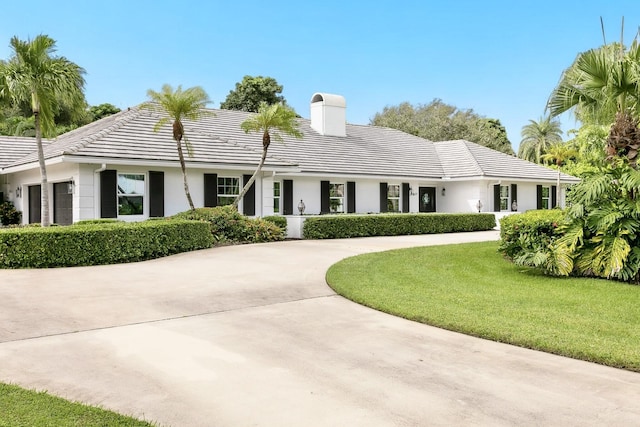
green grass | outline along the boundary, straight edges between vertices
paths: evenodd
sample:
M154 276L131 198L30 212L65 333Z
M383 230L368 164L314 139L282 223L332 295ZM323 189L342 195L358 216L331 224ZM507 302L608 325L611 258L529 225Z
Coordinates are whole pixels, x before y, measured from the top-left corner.
M68 401L42 392L29 391L14 385L0 383L0 427L27 427L53 426L57 427L74 426L82 427L99 426L121 426L131 427L154 426L154 424L128 417L109 411Z
M427 324L479 337L634 371L640 372L640 287L612 281L578 278L557 278L543 275L537 271L516 266L506 260L497 252L498 241L466 244L415 248L362 255L344 260L331 267L327 274L327 282L339 294L358 303L392 314Z

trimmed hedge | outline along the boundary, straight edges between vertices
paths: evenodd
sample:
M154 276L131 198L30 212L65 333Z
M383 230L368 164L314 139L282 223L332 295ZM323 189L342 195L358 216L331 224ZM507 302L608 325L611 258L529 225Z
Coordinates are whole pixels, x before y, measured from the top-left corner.
M36 268L112 264L148 260L172 254L211 247L213 240L207 224L195 221L166 220L130 223L125 222L92 224L55 227L33 227L6 229L0 230L0 268Z
M306 219L303 226L303 237L309 239L327 239L361 237L378 236L411 235L490 230L496 226L494 214L450 214L426 213L424 214L387 214L365 215L346 215L311 217Z
M225 206L210 208L200 208L179 213L173 216L174 219L182 219L203 221L209 224L211 232L217 243L259 243L283 240L285 237L283 230L271 222L260 219L253 219L239 213L234 207L230 206Z
M554 240L559 237L558 226L564 222L565 215L564 211L557 209L550 210L533 210L520 214L503 217L500 222L500 231L501 241L499 249L504 255L513 260L523 257L530 257L535 254L547 254L549 251L549 247ZM522 260L518 264L525 265L530 264Z

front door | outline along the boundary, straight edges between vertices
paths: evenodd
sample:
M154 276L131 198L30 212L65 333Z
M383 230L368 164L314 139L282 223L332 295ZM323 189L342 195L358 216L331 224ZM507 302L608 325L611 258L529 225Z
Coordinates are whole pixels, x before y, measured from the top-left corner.
M70 225L73 221L72 205L73 195L70 190L72 187L72 182L53 183L54 195L54 218L53 216L54 223L61 225Z
M28 195L29 217L29 224L37 223L41 223L41 186L39 185L28 186Z
M436 187L419 187L419 212L436 212Z

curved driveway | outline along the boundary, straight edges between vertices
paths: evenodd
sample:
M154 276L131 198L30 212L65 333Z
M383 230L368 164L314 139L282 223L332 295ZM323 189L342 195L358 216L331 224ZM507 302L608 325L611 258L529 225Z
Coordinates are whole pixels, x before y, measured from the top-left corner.
M392 248L498 239L497 231L488 232L321 241L298 241L216 248L140 263L122 265L41 270L0 270L0 381L11 382L173 426L308 426L593 425L640 425L640 374L619 370L461 335L390 316L361 306L339 297L324 282L327 267L346 256Z

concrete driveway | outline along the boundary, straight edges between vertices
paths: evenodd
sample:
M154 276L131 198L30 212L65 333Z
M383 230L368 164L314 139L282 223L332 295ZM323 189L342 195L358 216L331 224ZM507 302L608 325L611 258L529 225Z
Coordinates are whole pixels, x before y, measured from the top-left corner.
M563 425L640 425L640 374L619 370L461 335L386 315L345 300L325 285L324 274L330 265L347 256L393 248L498 239L497 231L433 236L412 236L322 241L297 241L217 248L135 264L43 270L0 270L0 381L15 383L157 422L164 426L286 426Z

